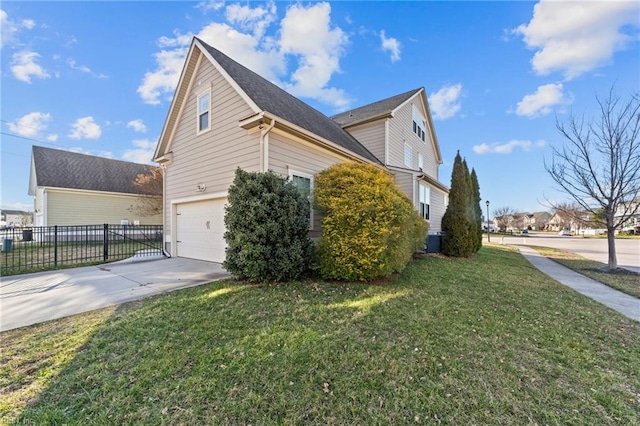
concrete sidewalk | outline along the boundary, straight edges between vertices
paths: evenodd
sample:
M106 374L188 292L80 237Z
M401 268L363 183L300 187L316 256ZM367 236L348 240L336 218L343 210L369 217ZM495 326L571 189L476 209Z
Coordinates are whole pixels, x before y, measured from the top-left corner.
M215 281L230 276L219 264L183 258L162 258L151 260L122 262L14 276L2 277L0 283L0 331L4 331L138 299Z
M553 278L561 283L598 302L617 311L630 318L640 322L640 299L631 296L614 289L571 270L539 254L535 249L522 245L516 246L526 259L530 261L534 266L547 275Z

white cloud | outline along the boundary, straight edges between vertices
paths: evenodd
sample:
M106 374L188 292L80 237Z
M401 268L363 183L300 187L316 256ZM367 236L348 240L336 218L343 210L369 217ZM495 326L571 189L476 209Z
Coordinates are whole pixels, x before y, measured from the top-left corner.
M229 5L226 9L226 18L229 23L239 25L241 29L245 30L252 31L256 38L261 38L264 34L267 28L277 17L275 3L271 2L264 7L260 6L255 8L251 8L246 5L235 4Z
M517 115L524 116L531 118L549 114L555 105L564 105L572 102L572 98L563 93L563 84L559 83L555 84L551 84L543 85L538 87L535 93L526 95L523 98L517 105L516 112Z
M145 133L147 129L146 125L145 125L141 119L135 119L137 120L132 120L127 123L126 127L131 128L135 131L141 133Z
M542 140L534 142L527 140L512 140L504 144L495 143L490 145L485 143L473 146L473 151L477 154L508 154L512 153L515 148L520 148L524 151L530 151L534 148L540 148L546 145L546 141Z
M4 203L1 205L1 209L6 210L17 210L31 212L33 211L34 205L25 203L15 202L17 203Z
M638 42L637 33L639 26L640 3L631 1L562 1L542 0L534 6L533 16L529 23L521 25L512 32L522 36L524 41L529 48L536 50L531 62L535 72L540 75L547 75L553 72L562 72L567 79L571 79L591 70L609 63L616 51L623 50Z
M291 76L292 83L285 85L286 89L296 96L312 98L333 106L339 110L344 110L349 106L350 100L342 89L328 87L329 81L334 73L340 72L339 62L349 41L347 35L338 27L332 27L330 20L331 6L327 3L318 3L307 7L297 4L290 7L281 23L281 31L280 48L282 53L295 55L298 59L298 67Z
M194 7L200 9L205 13L210 10L217 11L224 7L225 3L225 1L224 0L220 1L216 0L211 0L207 1L201 1Z
M462 94L462 83L458 83L454 85L446 85L436 92L431 94L429 97L429 103L434 119L444 120L452 117L460 111L461 105L459 101Z
M383 51L389 51L391 55L391 61L394 62L400 60L401 48L401 43L396 39L392 37L387 38L384 29L380 33L381 42L382 44L381 46Z
M147 139L143 139L139 140L135 140L132 142L135 148L124 151L122 158L123 160L138 163L142 163L151 164L156 145L156 142L151 141Z
M288 8L279 28L278 38L266 35L266 30L276 21L276 7L274 2L254 8L230 4L225 10L226 23L213 22L201 29L197 36L236 61L297 96L312 98L333 106L337 109L345 109L350 101L344 91L329 86L330 78L339 71L339 62L349 38L340 28L332 26L330 18L331 8L328 3L316 3L307 7L297 4ZM161 50L155 54L156 69L146 73L137 91L146 104L159 104L173 94L176 87L192 35L175 32L173 37L162 36L157 42ZM295 67L287 82L287 60Z
M98 139L101 135L101 129L99 125L95 123L93 117L90 116L77 119L72 126L72 131L69 135L70 138L75 139Z
M14 133L23 137L34 138L41 138L45 132L49 123L52 121L52 117L49 113L33 112L23 116L12 122L7 123L9 130ZM51 141L51 138L55 138L54 141L57 140L57 135L49 134L46 138Z
M42 79L50 78L50 74L43 68L35 62L40 56L38 53L31 51L19 51L21 52L14 53L12 57L12 62L11 69L14 76L19 80L29 83L31 83L31 77L33 76Z
M105 74L93 72L88 66L84 65L78 65L76 61L74 59L70 58L69 58L66 63L71 68L78 71L88 74L92 75L94 77L101 79L108 78Z
M34 20L30 19L26 19L22 20L22 26L27 29L30 30L34 28L35 26L36 25Z

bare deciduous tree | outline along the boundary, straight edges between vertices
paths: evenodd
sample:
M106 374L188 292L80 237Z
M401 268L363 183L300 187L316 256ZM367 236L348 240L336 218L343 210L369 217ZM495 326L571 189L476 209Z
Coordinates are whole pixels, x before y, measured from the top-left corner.
M566 141L561 148L552 147L552 159L550 164L545 161L545 169L562 191L570 196L586 211L594 215L603 213L608 236L608 269L613 270L617 269L617 259L615 245L615 231L621 227L626 220L638 211L638 204L632 203L640 194L640 93L634 93L626 100L622 100L614 92L613 87L605 99L596 96L598 107L598 117L589 120L571 115L565 123L556 121L556 127Z
M128 210L143 217L154 216L162 213L163 207L163 202L162 198L163 192L163 181L162 170L158 167L149 167L147 173L142 173L137 175L133 185L139 188L141 194L134 205L130 206Z

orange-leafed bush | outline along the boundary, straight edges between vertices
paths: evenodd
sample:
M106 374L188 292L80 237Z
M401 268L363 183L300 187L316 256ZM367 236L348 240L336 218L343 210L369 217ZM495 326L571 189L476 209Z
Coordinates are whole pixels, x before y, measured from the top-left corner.
M425 221L417 214L410 201L394 184L392 176L375 166L356 163L346 163L332 166L317 174L315 179L314 198L315 207L324 215L320 240L318 244L318 269L324 279L353 280L366 281L390 275L394 272L401 271L411 259L414 252L422 248L427 230Z

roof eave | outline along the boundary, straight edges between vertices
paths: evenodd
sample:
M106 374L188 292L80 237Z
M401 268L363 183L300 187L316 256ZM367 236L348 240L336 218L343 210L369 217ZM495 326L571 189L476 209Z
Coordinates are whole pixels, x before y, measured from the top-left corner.
M341 127L344 129L377 121L382 119L391 118L395 115L391 111L372 117L368 117L364 119L358 120L344 124L341 124Z

